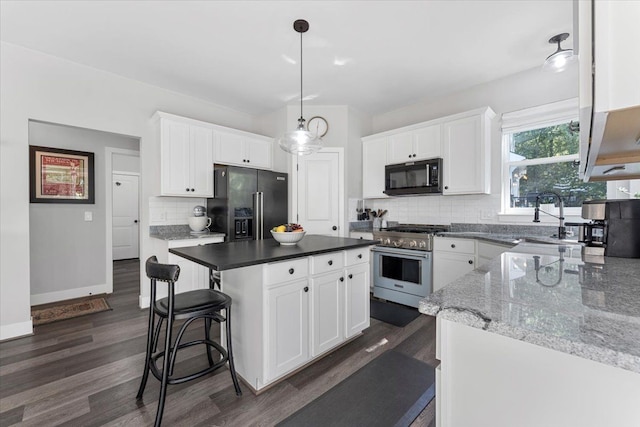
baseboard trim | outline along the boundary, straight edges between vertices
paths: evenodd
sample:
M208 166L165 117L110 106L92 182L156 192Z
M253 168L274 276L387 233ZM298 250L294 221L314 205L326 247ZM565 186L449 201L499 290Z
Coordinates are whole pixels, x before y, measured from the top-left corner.
M30 305L37 305L83 297L100 294L110 293L107 284L96 285L87 287L77 288L39 294L32 294L30 298Z
M0 341L3 341L33 334L33 325L31 320L27 320L29 321L16 323L0 326Z

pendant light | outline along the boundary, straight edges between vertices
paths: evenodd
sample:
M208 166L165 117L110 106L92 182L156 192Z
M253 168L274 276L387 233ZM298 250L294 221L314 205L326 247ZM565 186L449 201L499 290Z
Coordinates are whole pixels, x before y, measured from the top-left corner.
M300 116L296 130L287 132L277 140L279 145L286 152L297 155L307 155L315 153L322 148L322 140L314 134L306 130L304 125L305 121L303 117L303 79L302 42L302 34L308 31L309 25L306 20L299 19L294 22L293 26L294 30L300 34Z
M557 51L547 57L543 66L543 70L554 72L563 72L576 58L573 54L573 49L561 49L560 43L569 37L569 33L561 33L549 39L549 43L553 44L557 43Z

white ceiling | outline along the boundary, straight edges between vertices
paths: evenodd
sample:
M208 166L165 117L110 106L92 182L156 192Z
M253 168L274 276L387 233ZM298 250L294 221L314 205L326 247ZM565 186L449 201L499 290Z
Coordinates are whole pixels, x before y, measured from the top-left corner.
M309 21L310 29L303 37L304 92L306 105L349 105L369 114L381 114L429 97L433 98L539 66L555 47L547 42L550 37L561 32L572 32L572 0L380 1L1 1L0 35L2 40L208 101L254 115L264 114L299 101L299 67L300 35L293 30L293 21L300 18ZM562 47L571 48L572 37Z

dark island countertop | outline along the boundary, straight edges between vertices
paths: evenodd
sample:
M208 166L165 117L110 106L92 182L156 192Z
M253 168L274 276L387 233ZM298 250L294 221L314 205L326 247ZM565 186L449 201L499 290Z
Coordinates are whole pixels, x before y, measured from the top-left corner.
M371 240L311 235L307 235L294 246L282 246L272 239L210 244L199 246L169 249L169 252L212 269L220 271L302 257L324 253L346 250L375 245L376 241Z

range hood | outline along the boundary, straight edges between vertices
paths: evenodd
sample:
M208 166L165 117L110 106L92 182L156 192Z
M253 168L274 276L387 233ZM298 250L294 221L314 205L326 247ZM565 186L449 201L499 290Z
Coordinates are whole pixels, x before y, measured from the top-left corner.
M640 31L637 21L640 17L640 2L603 2L590 0L576 2L577 34L578 52L580 65L580 176L585 181L603 181L627 179L640 179L640 72L640 55L636 54Z

